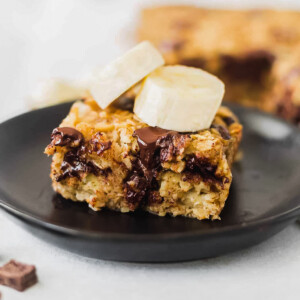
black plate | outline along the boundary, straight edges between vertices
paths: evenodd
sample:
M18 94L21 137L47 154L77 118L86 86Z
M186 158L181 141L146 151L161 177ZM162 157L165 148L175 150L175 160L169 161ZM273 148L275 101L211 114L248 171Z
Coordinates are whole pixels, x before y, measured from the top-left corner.
M19 219L24 226L43 239L69 250L87 256L111 260L149 262L162 262L190 260L216 256L257 244L278 232L295 220L300 213L300 190L299 186L300 172L300 134L298 129L276 118L257 111L236 106L232 107L244 125L244 136L242 144L243 158L240 162L235 164L233 169L234 179L227 203L219 221L201 221L179 217L160 217L141 212L126 214L108 211L94 212L84 204L65 200L55 194L52 190L49 177L50 159L43 154L44 147L48 144L51 131L57 126L69 110L70 104L64 104L31 112L12 119L0 125L0 205Z

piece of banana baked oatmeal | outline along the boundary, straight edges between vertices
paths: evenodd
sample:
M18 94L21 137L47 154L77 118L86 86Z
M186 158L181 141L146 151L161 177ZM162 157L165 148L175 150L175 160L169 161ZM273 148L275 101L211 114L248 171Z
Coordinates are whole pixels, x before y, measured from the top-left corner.
M231 167L242 136L242 127L233 113L225 107L220 107L210 128L192 133L182 133L148 126L142 122L129 110L121 109L111 106L105 109L101 109L91 96L84 100L74 103L68 115L54 131L51 136L51 143L47 146L45 153L53 156L51 171L51 177L54 190L65 198L77 201L85 201L92 209L97 210L106 207L110 209L125 212L133 211L140 208L161 216L168 214L175 216L179 215L201 219L218 219L227 198L232 180Z
M180 64L202 68L220 77L225 84L226 88L225 100L233 101L274 113L296 124L300 124L300 29L298 25L300 21L300 12L294 11L272 10L221 10L207 9L191 6L164 6L145 9L142 13L140 25L138 29L138 40L150 40L163 54L167 64Z

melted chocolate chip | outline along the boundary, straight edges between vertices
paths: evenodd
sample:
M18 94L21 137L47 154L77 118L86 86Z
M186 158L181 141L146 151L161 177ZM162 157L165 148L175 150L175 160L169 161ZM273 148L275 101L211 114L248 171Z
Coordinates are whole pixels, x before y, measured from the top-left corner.
M122 95L112 103L112 106L118 109L125 110L132 112L133 112L134 102L135 98L133 97L129 97L125 95Z
M51 137L51 144L54 146L63 146L72 148L65 153L63 161L61 167L62 174L56 177L56 181L58 182L70 177L75 177L79 179L82 173L88 173L93 174L96 176L100 175L107 176L111 172L111 168L102 169L100 168L87 158L87 154L90 153L95 152L99 155L110 148L112 144L109 140L108 142L101 141L101 133L97 133L91 140L85 141L83 136L80 132L73 128L69 127L60 127L53 130Z
M143 164L147 169L151 169L153 164L153 160L155 151L159 148L166 148L167 145L163 143L169 140L168 144L170 144L170 139L173 136L179 134L175 131L167 130L156 127L145 127L135 131L133 137L137 137L140 150L140 159Z
M233 124L234 122L235 124L235 120L231 117L222 117L223 120L227 126L229 126Z
M235 81L240 80L245 80L261 84L264 76L266 72L270 71L275 58L273 54L267 51L263 50L258 50L245 53L245 55L238 57L230 55L222 55L220 58L222 66L221 72L230 79Z
M103 153L105 151L111 148L112 142L110 141L106 142L101 142L99 143L100 147L100 148L97 152L98 155Z
M111 168L101 169L91 161L88 160L86 156L87 151L87 147L82 146L80 147L69 151L64 155L64 159L61 165L62 174L57 177L56 180L58 182L63 180L67 178L74 177L80 179L80 174L84 173L88 173L93 174L97 176L101 175L106 176L111 172Z
M152 204L161 202L162 200L157 191L159 187L156 178L158 173L161 169L161 164L162 162L171 160L180 150L183 147L188 135L184 135L177 132L176 131L166 130L156 127L146 127L141 129L136 130L133 136L137 138L140 151L136 160L132 161L132 170L128 175L124 182L125 195L130 208L134 209L145 201Z
M217 124L212 124L211 127L212 128L216 129L224 140L229 140L231 137L229 132L228 129L221 125Z
M62 146L77 147L81 145L84 140L82 133L75 129L70 127L58 127L53 130L51 137L51 141L52 145L57 146Z
M151 184L147 178L142 175L144 174L139 172L134 168L134 169L131 175L126 179L125 184L124 183L125 189L124 187L127 202L130 209L136 209L145 198L148 191L149 187Z
M216 174L217 166L211 164L207 158L196 157L195 155L190 155L186 160L186 164L185 171L187 175L187 181L189 176L191 177L193 173L197 176L200 175L203 181L217 182L222 184L222 178L217 175Z

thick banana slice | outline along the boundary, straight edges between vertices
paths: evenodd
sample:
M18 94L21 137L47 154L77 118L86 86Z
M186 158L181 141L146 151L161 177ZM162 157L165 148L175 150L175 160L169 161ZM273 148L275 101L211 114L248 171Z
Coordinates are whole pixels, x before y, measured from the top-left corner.
M161 67L154 71L144 80L142 88L135 101L134 112L141 120L151 126L155 126L170 130L174 130L182 132L191 132L209 128L220 105L224 94L224 84L216 77L200 69L177 65L179 66L167 66Z
M92 95L101 108L105 108L117 98L131 87L138 82L155 69L164 64L164 60L160 53L154 48L150 42L144 41L136 46L128 52L105 67L94 73L89 87Z

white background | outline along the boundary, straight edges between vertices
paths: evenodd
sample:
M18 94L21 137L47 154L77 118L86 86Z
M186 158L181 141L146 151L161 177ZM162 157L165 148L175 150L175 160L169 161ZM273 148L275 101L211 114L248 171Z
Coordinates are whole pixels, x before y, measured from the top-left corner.
M45 243L32 236L13 222L5 213L0 212L0 266L12 258L37 265L40 283L22 294L0 286L4 300L17 299L89 299L172 299L217 299L300 299L300 224L294 224L273 238L256 247L223 257L195 262L159 265L132 264L98 261L73 255ZM96 66L104 64L134 44L134 36L139 10L150 3L195 3L212 7L254 7L300 8L300 1L221 1L185 1L91 0L79 1L63 0L59 1L43 0L0 0L0 85L1 89L0 108L0 120L5 119L26 110L26 98L34 88L39 80L51 77L77 79Z

